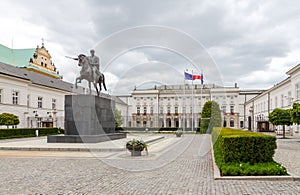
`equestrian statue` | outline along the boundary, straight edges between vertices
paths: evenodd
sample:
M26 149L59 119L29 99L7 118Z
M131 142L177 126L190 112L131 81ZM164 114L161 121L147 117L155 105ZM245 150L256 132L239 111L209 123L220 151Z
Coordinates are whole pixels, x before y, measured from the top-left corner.
M91 83L93 83L94 87L96 90L98 97L100 94L101 89L102 91L102 84L106 92L106 90L105 79L104 74L100 72L100 66L99 59L100 58L95 55L94 56L95 50L90 50L91 56L86 56L83 54L78 55L78 58L66 57L71 59L78 60L78 66L80 66L81 67L80 76L76 78L75 85L76 88L78 88L77 84L82 82L80 81L85 80L89 81L88 82L89 90L89 94L91 94ZM99 84L99 91L97 85L97 84Z

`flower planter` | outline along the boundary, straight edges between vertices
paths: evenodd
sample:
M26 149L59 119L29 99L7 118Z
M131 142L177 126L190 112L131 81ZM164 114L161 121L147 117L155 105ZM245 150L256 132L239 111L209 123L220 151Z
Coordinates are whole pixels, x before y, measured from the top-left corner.
M133 146L127 146L126 148L131 152L131 156L141 156L141 152L145 149L144 148L140 146L135 146L133 149Z
M130 150L131 154L131 156L141 156L141 152L143 151Z
M176 137L181 137L182 134L176 134Z
M135 139L132 140L127 142L126 144L126 148L131 152L131 156L141 156L141 152L145 149L147 153L148 152L146 143L140 140L133 140Z
M181 137L183 133L183 132L179 130L177 131L176 131L175 135L176 133L176 137Z

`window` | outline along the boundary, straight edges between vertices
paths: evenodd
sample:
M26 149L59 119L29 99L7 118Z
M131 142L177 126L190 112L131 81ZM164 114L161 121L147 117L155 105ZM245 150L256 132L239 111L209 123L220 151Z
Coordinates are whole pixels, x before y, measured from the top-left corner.
M2 89L0 89L0 103L2 103Z
M270 103L270 109L274 108L273 107L273 100L271 98Z
M193 107L190 107L190 113L193 113Z
M153 114L154 113L154 109L152 105L150 108L150 114Z
M147 107L146 106L142 109L144 110L144 114L148 113L147 112Z
M42 106L42 103L43 98L42 97L38 97L38 108L42 108L43 104Z
M182 110L183 113L186 113L186 107L183 107Z
M240 128L244 128L244 121L240 121Z
M139 116L140 112L140 107L137 107L137 113Z
M277 108L278 104L277 95L275 98L275 108Z
M234 106L230 106L230 112L233 113L234 113Z
M56 99L52 99L52 108L53 110L56 109Z
M284 107L284 95L282 93L281 98L281 107Z
M27 107L31 106L30 105L30 95L28 93L27 98Z
M289 90L288 95L288 105L289 107L292 103L291 92Z
M234 120L230 120L230 127L234 127Z
M295 87L296 91L295 92L296 96L296 100L300 100L300 83L298 84L296 84Z
M42 127L42 118L37 118L37 126L38 128Z
M160 114L163 114L163 107L160 107Z
M171 107L168 106L167 109L167 110L168 115L171 111Z
M178 107L175 107L175 112L177 115L178 111Z
M222 108L222 110L225 114L226 112L226 105L223 105Z
M18 102L19 98L19 92L15 91L13 91L12 94L12 104L19 104L19 100Z

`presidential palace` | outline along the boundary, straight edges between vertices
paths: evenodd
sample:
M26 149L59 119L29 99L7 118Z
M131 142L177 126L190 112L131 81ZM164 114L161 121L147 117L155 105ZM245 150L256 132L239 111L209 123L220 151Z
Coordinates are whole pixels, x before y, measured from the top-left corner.
M254 131L272 131L281 127L272 126L268 121L268 116L271 111L276 108L281 108L286 109L291 108L292 104L300 101L300 65L297 65L286 72L287 78L269 89L263 90L258 89L254 90L246 90L240 89L237 83L233 83L232 86L221 86L214 84L197 84L167 85L154 86L146 89L133 89L130 95L118 96L110 97L115 100L117 109L121 111L123 122L122 126L128 128L158 129L162 127L173 127L182 128L188 130L193 130L199 128L202 108L206 101L213 100L219 104L222 114L223 126L235 128L248 129ZM41 47L25 49L13 49L0 44L0 113L8 112L17 115L21 121L18 127L55 127L64 128L64 96L71 94L87 94L88 90L83 87L75 88L73 83L69 83L63 80L52 60L50 53L42 42ZM292 131L298 131L299 127L296 125L289 127ZM109 96L102 93L101 96Z

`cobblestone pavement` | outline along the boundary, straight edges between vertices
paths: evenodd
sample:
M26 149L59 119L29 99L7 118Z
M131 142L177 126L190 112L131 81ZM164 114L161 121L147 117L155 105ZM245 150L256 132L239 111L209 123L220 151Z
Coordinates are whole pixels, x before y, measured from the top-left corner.
M284 165L291 174L295 175L300 176L300 137L297 139L291 137L288 139L277 139L277 148L278 148L275 153L274 158L277 162L279 162Z
M300 194L300 181L248 181L244 180L238 181L217 181L213 179L211 155L209 151L210 144L208 135L185 135L181 141L173 145L165 153L161 153L159 158L167 158L178 150L183 147L183 143L187 143L184 152L164 166L154 169L142 171L131 171L110 166L99 158L71 157L27 157L0 156L0 194ZM144 157L148 159L149 163L160 162L155 158ZM132 163L125 158L122 162L119 158L119 163ZM281 146L277 151L281 152Z

